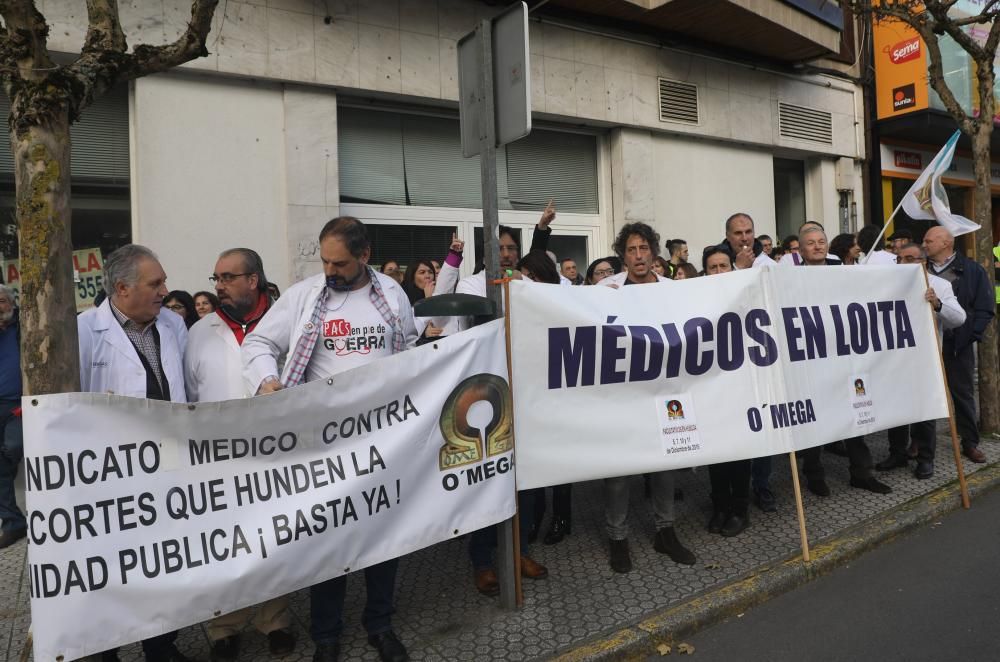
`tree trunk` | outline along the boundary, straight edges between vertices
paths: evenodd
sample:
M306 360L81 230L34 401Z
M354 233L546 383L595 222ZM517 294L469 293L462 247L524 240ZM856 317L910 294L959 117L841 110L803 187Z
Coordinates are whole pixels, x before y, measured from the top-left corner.
M70 137L68 104L32 118L26 117L15 102L11 118L11 144L15 162L16 216L19 230L21 334L21 363L25 395L79 391L79 357L73 275L70 206Z
M993 127L990 119L982 121L972 137L974 170L976 182L975 195L974 220L982 226L975 234L976 254L978 262L986 269L992 287L994 280L994 265L991 203L991 167L990 140ZM998 376L998 344L997 321L995 318L989 325L979 346L979 395L981 418L981 428L984 434L994 434L1000 431L1000 380ZM991 299L994 292L991 287Z

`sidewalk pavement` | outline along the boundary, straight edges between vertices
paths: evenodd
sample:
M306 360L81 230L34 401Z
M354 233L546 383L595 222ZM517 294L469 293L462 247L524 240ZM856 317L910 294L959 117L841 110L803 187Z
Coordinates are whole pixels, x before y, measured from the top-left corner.
M655 636L657 618L665 628L691 627L706 611L687 608L737 591L766 598L760 580L800 552L788 457L775 457L772 487L780 500L778 512L765 514L752 507L750 529L735 538L722 538L704 530L711 511L707 469L679 471L677 483L685 496L677 505L679 538L699 556L695 566L680 566L652 550L653 522L638 476L633 481L630 527L634 569L629 575L615 574L608 565L601 482L597 481L574 485L573 534L557 546L533 545L530 555L550 569L548 580L524 582L525 607L512 613L500 609L496 598L483 597L474 590L466 538L449 541L408 556L401 560L393 625L415 660L535 660L566 654L567 659L605 658L633 651L636 635ZM833 497L821 499L805 491L804 502L810 540L820 558L837 558L830 552L844 536L860 552L885 534L885 516L912 508L912 503L938 503L939 508L957 504L955 490L931 495L957 478L946 423L939 421L936 472L931 480L917 481L907 469L878 475L895 489L891 495L879 495L848 487L847 459L823 453ZM7 660L19 660L30 624L24 541L0 552L0 647ZM368 645L360 622L365 590L360 572L349 578L342 660L378 660ZM310 660L314 648L308 638L309 609L308 590L292 596L293 626L299 643L294 653L282 659L293 662ZM202 626L183 628L178 643L184 654L207 661L210 644ZM248 629L243 635L242 661L270 660L265 636ZM981 447L988 457L989 465L964 464L967 475L1000 462L1000 443L985 440ZM885 432L867 437L876 462L888 454ZM121 662L143 659L138 644L121 648Z

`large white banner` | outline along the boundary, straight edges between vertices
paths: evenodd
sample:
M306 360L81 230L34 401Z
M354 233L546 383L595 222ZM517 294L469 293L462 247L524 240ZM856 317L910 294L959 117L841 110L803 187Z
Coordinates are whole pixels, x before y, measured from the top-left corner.
M30 533L28 566L36 660L70 660L202 621L447 540L513 516L515 506L512 458L512 411L501 322L495 323L317 382L253 399L181 405L101 394L63 394L24 399L25 457Z
M924 299L925 281L919 266L860 267L759 268L682 281L623 287L563 287L521 282L511 283L514 400L519 489L786 453L911 422L948 416L931 309Z

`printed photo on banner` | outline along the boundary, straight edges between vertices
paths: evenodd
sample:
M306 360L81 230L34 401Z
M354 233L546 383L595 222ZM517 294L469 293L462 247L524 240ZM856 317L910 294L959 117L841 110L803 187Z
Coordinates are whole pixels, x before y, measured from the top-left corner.
M863 428L870 428L877 424L873 402L873 395L870 387L867 373L860 373L855 376L851 383L851 391L852 395L851 404L857 426Z
M664 395L656 398L655 402L660 422L660 432L663 454L668 455L682 454L689 455L697 455L701 447L701 438L698 430L697 419L693 399L689 393Z

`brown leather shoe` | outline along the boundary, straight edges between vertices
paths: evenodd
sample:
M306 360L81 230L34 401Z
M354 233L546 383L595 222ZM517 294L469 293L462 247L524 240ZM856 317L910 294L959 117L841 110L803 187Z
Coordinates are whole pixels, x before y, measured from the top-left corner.
M521 571L522 577L528 578L536 580L546 578L548 575L548 571L546 567L538 563L527 556L521 555Z
M987 459L984 453L976 447L968 446L964 446L962 452L962 454L974 463L986 463Z
M475 581L476 589L482 594L489 596L497 596L500 592L499 581L496 573L493 569L487 568L476 572Z

